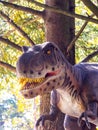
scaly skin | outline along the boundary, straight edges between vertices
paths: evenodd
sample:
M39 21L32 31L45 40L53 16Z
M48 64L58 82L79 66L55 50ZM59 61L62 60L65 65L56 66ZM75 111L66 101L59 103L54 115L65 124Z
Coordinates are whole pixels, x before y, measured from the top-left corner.
M96 125L98 125L98 116L97 118L98 109L97 105L98 99L98 93L97 95L98 87L98 64L93 64L83 63L76 65L72 66L64 57L62 53L58 47L55 44L48 42L42 44L36 45L32 47L23 47L24 52L20 57L17 63L16 69L17 71L17 76L18 76L21 87L21 92L25 98L33 98L37 96L37 95L41 95L47 92L52 91L53 94L55 92L51 90L56 90L56 100L54 101L53 95L52 93L51 104L51 111L49 115L40 117L40 118L37 122L36 127L37 125L37 129L41 121L44 126L44 121L47 120L55 120L59 109L61 111L64 113L74 117L79 118L78 120L78 124L80 127L82 123L82 119L84 119L89 130L91 127L90 122ZM54 118L51 117L54 115Z

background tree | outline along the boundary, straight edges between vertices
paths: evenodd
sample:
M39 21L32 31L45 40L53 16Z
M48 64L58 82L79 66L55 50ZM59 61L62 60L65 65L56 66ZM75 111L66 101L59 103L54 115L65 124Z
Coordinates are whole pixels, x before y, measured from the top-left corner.
M1 90L5 90L5 88L7 92L11 91L11 93L15 94L18 99L22 99L17 101L18 110L16 111L24 111L24 107L28 112L28 106L27 108L25 104L29 102L32 103L32 101L28 101L25 103L24 99L18 94L19 88L18 86L14 87L17 82L17 80L15 77L15 67L17 59L21 53L21 47L19 46L26 45L32 45L35 43L41 43L44 41L51 41L56 43L60 48L67 59L73 64L75 63L75 54L76 56L76 63L78 63L79 62L89 54L92 53L87 59L87 60L94 56L94 55L98 54L97 48L98 42L98 19L97 21L98 13L97 0L87 1L89 0L76 0L76 2L71 0L45 0L45 5L43 0L39 0L39 2L31 0L18 1L14 0L14 1L9 0L8 2L4 1L0 1L1 5L0 6L1 9L0 14L1 18L0 19L1 23L0 28L1 26L0 33L0 42L1 40L0 48L1 46L0 53L0 67L1 65L0 73L1 81L2 83L0 84ZM49 96L51 94L48 94L41 97L41 103L39 103L38 99L35 100L36 103L40 104L40 110L36 108L39 112L40 114L45 113L45 114L49 112L49 103L50 105ZM57 124L56 126L49 123L48 124L47 130L54 129L58 130L62 129L63 130L62 125L61 126L64 117L61 113L57 121L58 126ZM93 61L97 61L97 60L96 56L93 60ZM75 51L75 47L76 49L76 53L74 53ZM76 20L75 22L75 18L77 18ZM76 22L76 26L75 28L75 24ZM32 125L29 126L33 127ZM86 6L83 5L85 4ZM76 9L76 14L75 12ZM76 27L76 32L75 30Z

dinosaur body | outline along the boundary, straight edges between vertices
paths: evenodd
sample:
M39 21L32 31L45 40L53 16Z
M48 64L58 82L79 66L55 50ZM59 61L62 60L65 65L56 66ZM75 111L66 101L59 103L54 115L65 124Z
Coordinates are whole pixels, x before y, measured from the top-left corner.
M70 82L68 85L68 88L66 85L65 90L60 88L56 89L59 101L58 101L57 105L60 110L64 113L65 113L65 110L67 114L72 116L79 117L82 112L86 111L87 107L88 107L89 103L95 103L95 105L98 101L98 89L97 84L98 86L98 81L94 80L98 78L98 64L94 65L96 64L89 64L83 63L75 66L74 67L76 68L72 69L75 71L74 77L77 73L78 75L76 77L77 81L81 84L79 84L79 89L78 87L74 90L73 91L71 87L69 87ZM95 124L97 124L98 120L97 118L96 121L94 119ZM94 109L94 111L96 107L96 111L97 110L96 106ZM79 73L81 74L78 74ZM82 81L79 81L80 80ZM74 85L75 87L75 84ZM69 108L71 109L68 109Z
M72 66L64 57L62 53L56 45L52 43L48 42L42 44L33 46L32 48L28 47L23 47L24 52L17 62L17 75L19 79L19 81L21 85L21 92L25 98L33 98L37 96L37 95L41 95L50 91L52 91L51 106L52 104L51 110L49 115L45 116L43 116L38 120L37 125L38 126L40 121L43 121L43 125L45 120L55 120L56 117L59 109L62 112L71 116L79 118L78 123L80 126L83 118L86 122L87 127L90 129L91 127L89 122L94 123L92 124L98 125L98 119L97 115L98 111L97 109L98 95L97 93L98 89L98 64L95 64L81 63L77 65ZM55 97L57 98L52 98Z

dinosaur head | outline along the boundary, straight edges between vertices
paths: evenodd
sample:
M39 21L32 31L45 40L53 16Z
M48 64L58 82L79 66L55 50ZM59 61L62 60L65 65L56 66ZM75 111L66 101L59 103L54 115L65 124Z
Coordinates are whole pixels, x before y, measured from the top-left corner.
M32 98L38 95L41 95L46 93L61 86L63 86L62 85L64 81L64 72L65 70L64 57L59 48L54 44L49 42L45 42L45 43L37 45L32 46L34 47L30 47L24 46L23 49L23 53L19 58L17 62L16 68L17 74L17 78L18 76L20 86L20 90L22 94L25 98Z

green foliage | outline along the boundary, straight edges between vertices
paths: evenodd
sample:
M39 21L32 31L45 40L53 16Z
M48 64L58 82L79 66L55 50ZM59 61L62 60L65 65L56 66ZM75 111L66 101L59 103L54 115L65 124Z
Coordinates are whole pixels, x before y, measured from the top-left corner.
M5 118L1 118L0 122L4 121L5 129L12 129L16 130L18 128L24 130L26 130L34 127L35 121L36 120L37 120L39 113L39 97L36 98L31 100L25 100L19 91L19 85L15 74L8 70L4 68L0 67L0 105L5 108L6 105L9 108L5 110L7 111L2 110L1 115ZM22 28L35 43L42 43L44 39L44 33L43 20L35 16L22 11L18 11L2 6L1 9L4 12L20 27ZM15 29L10 25L1 17L0 18L0 35L6 38L7 38L16 44L20 45L21 46L25 45L30 46L30 45L25 38L18 33L16 29ZM0 60L1 60L14 66L16 66L16 63L17 59L21 54L21 52L10 46L4 43L0 42ZM21 0L23 1L16 1L14 2L20 5L29 7L33 8L33 6L36 10L36 7L32 4L27 2L27 1ZM7 103L3 101L6 101L11 100L13 103L14 99L9 96L13 96L14 94L15 100L15 106L14 108L13 104L5 104ZM39 9L38 6L37 9ZM1 130L1 126L0 128Z
M76 63L79 63L80 62L90 54L95 51L98 50L98 26L97 24L89 23L88 23L82 34L80 36L78 40L77 40L75 45L77 46L75 46L76 50ZM85 6L83 4L81 1L77 0L76 3L76 12L77 14L86 15L88 14L90 16L92 14L90 10ZM80 29L85 21L80 20L76 19L76 35ZM98 62L98 56L95 57L90 60L92 62ZM95 2L96 4L96 1L96 0L92 2Z

